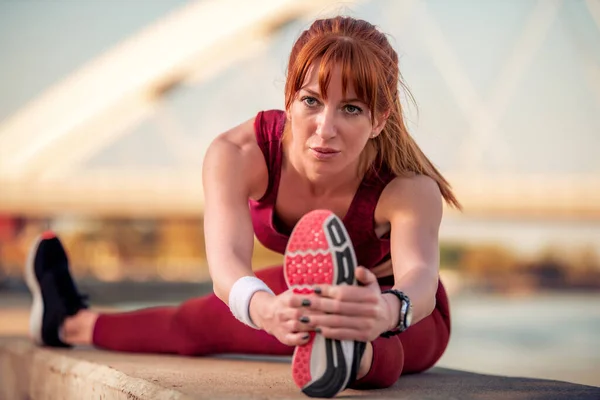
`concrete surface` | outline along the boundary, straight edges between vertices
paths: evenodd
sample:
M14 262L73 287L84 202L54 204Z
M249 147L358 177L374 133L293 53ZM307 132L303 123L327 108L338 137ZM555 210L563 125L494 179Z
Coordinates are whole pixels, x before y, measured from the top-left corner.
M214 357L200 358L173 356L141 355L107 352L88 348L60 350L37 347L24 337L0 337L0 400L47 399L101 399L105 400L120 399L278 399L306 398L292 383L288 358ZM428 399L544 399L600 399L600 388L563 382L537 379L515 378L478 374L442 368L434 368L426 373L403 377L390 389L363 392L350 390L340 393L339 398L361 397L365 398Z

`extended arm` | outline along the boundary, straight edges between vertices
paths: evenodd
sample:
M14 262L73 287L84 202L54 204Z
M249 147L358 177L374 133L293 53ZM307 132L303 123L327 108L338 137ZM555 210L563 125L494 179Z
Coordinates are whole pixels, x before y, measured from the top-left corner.
M211 144L206 154L203 165L203 184L205 201L204 224L207 258L215 294L227 304L231 287L240 278L247 276L254 276L251 266L254 238L254 234L248 204L248 199L255 196L259 197L266 188L268 174L264 158L255 138L253 120L250 120L217 137Z
M438 235L442 214L442 199L438 186L431 178L424 176L418 176L411 178L397 178L384 190L378 211L382 218L389 221L391 225L391 251L395 288L407 294L413 307L413 324L428 316L434 310L439 270L439 244ZM385 294L384 298L388 304L390 313L390 329L398 325L400 302L394 295Z

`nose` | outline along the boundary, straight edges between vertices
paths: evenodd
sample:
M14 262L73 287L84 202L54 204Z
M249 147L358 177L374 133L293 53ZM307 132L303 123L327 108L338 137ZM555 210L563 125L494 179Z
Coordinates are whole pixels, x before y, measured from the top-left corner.
M334 110L328 109L326 106L318 116L317 121L317 125L316 134L324 140L330 139L336 136L336 129L335 114Z

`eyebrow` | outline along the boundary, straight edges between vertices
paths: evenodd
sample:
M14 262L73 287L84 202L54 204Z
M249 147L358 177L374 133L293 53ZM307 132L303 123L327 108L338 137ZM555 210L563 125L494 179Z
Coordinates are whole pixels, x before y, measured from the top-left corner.
M314 96L318 97L322 97L321 94L310 89L304 87L300 89L303 90ZM343 99L343 102L348 103L354 102L358 102L366 104L364 101L358 98L352 98L350 99Z

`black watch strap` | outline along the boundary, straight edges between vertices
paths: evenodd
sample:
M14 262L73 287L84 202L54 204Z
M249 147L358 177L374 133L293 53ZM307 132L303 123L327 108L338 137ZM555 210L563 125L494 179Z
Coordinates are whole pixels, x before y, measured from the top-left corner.
M384 332L379 336L387 338L397 335L401 333L408 328L406 318L408 312L410 307L410 299L402 292L398 290L394 289L383 290L382 294L390 293L394 295L399 299L400 303L400 308L398 321L398 325L394 329ZM404 308L405 312L402 312Z

